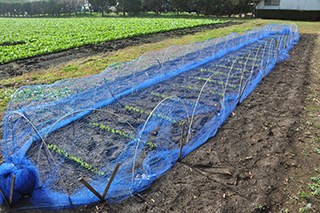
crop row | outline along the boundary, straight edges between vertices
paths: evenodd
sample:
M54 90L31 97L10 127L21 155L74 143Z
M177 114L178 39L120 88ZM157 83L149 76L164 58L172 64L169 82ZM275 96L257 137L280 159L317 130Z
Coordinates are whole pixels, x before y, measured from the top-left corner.
M218 83L220 85L226 85L232 88L236 89L238 85L234 85L229 83L225 83L225 82L212 79L207 78L197 77L189 76L189 78L191 78L199 80L206 81L212 83Z
M234 64L238 64L245 65L245 63L247 67L253 67L251 66L260 67L260 63L252 63L240 61L238 61ZM233 60L227 59L219 59L222 61L230 61L228 62L232 61L233 63Z
M105 125L101 125L97 123L91 123L90 121L89 125L92 125L97 127L103 130L105 129L106 130L109 132L114 133L112 134L117 134L126 138L130 138L134 140L135 140L135 137L133 135L127 134L126 134L123 132L122 131L111 128L110 127Z
M84 162L82 159L72 156L67 152L61 148L60 148L57 146L52 144L48 144L48 149L50 149L54 151L60 155L63 156L68 159L79 164L81 166L96 174L100 175L98 176L103 176L104 174L104 172L100 172L97 168L89 164Z
M203 25L222 23L227 21L207 19L180 19L160 18L156 19L134 18L110 18L106 19L94 18L77 18L59 19L55 18L41 19L35 19L33 18L27 19L4 18L0 20L0 64L19 59L50 53L81 46L87 44L96 44L108 41L159 32L167 31L175 29L188 28ZM4 45L6 44L16 44L14 45Z
M209 109L208 106L203 106L203 105L199 103L196 105L194 102L187 100L184 99L184 100L177 98L173 97L163 94L152 92L151 93L151 94L157 97L161 98L166 99L166 98L173 101L179 102L183 104L189 105L193 107L199 106L202 107L200 106L207 108L205 109Z
M153 113L152 112L152 116L157 117L162 119L167 120L175 124L179 124L177 125L181 126L184 124L181 122L177 122L177 121L166 116L161 115ZM146 111L137 109L137 108L132 107L128 106L125 106L126 109L137 112L143 114L150 115L151 112Z
M179 87L184 88L191 90L195 90L200 92L201 90L201 88L189 86L185 86L180 84L174 84L175 87ZM203 94L204 93L216 95L222 96L223 98L224 94L222 93L217 93L212 91L206 90L202 90Z
M226 76L229 74L226 72L216 71L208 69L201 69L201 72L208 72L219 75L220 76ZM230 74L229 78L241 78L241 73L235 73L231 75ZM215 67L220 67L227 68L231 69L231 67L220 65L222 66L217 66ZM244 69L236 68L235 67L236 70L241 71ZM251 71L245 70L246 73L246 71L249 72Z
M95 123L91 123L90 121L89 125L92 125L101 129L102 130L106 130L111 133L120 135L121 136L125 138L129 138L133 140L136 140L135 136L128 134L125 133L119 130L118 130L111 128L108 126L101 124ZM146 141L140 140L141 142L146 144L152 148L156 147L156 144L151 142L146 143Z
M234 57L237 59L242 59L249 60L260 61L264 59L255 58L246 56L239 57L241 56Z

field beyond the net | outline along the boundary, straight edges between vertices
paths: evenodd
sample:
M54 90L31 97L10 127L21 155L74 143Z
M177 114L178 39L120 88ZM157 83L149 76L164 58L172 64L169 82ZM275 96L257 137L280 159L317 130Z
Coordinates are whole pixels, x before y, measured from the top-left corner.
M29 57L56 52L89 44L98 44L103 42L160 32L212 24L224 23L225 21L217 19L195 19L149 18L48 18L44 19L34 18L1 18L0 23L1 27L0 32L0 64Z

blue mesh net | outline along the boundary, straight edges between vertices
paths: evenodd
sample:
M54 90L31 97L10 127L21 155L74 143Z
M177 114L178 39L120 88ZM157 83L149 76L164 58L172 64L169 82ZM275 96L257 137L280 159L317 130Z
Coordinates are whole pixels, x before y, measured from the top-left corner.
M276 25L270 24L262 28L256 28L240 35L233 33L218 39L210 39L203 43L194 43L183 46L172 46L158 52L149 52L135 60L127 63L116 63L109 66L100 74L91 77L63 80L51 85L23 87L16 91L7 107L3 123L3 139L1 144L6 162L0 168L1 181L0 185L7 197L9 193L12 174L16 174L15 201L25 194L30 194L31 206L68 207L100 201L97 197L78 181L82 176L101 196L117 163L122 163L105 197L111 203L118 202L147 188L156 179L168 171L177 161L181 143L183 143L182 158L212 137L239 103L250 93L273 68L279 62L289 58L288 52L299 39L298 27L294 25ZM19 188L19 183L24 189Z

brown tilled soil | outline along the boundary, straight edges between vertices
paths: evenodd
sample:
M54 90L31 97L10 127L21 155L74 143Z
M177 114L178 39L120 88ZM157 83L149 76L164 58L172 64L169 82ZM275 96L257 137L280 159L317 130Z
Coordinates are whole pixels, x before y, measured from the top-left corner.
M295 145L298 136L295 130L299 125L301 111L304 105L306 88L310 80L309 69L311 56L316 37L315 35L303 34L297 45L290 51L291 58L287 61L279 63L265 78L259 86L240 104L214 137L210 139L203 145L184 158L181 163L177 163L169 172L157 180L146 190L140 193L144 200L139 197L127 199L117 204L98 204L61 211L66 213L85 212L209 212L223 212L227 213L246 212L279 212L287 199L287 195L282 189L282 182L287 176L288 170L296 169L298 173L303 170L291 162L290 153L298 152ZM27 59L16 63L27 70L30 62L40 59ZM135 39L131 38L126 45L124 40L118 41L124 46L118 46L114 49L135 44ZM22 212L14 209L9 210L2 205L2 212ZM150 42L159 41L156 35L154 40L148 36ZM29 210L26 212L41 212L44 210ZM90 54L94 47L89 46L87 50ZM76 50L70 50L71 54ZM137 40L143 39L140 36ZM69 55L68 51L64 52Z

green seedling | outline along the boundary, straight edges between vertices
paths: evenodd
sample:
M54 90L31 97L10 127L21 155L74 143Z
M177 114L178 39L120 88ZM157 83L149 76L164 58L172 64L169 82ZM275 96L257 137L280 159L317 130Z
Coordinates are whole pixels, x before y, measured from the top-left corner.
M316 148L314 148L314 152L318 154L320 154L320 150Z
M300 209L299 207L299 212L303 213L307 211L309 209L305 207L301 207Z
M287 201L286 204L291 204L295 203L295 200L290 200L292 201Z
M267 123L265 123L265 126L271 128L275 127L276 126L278 125L276 123L272 125Z
M152 148L155 148L156 146L156 144L151 142L148 142L147 145L148 145Z
M279 212L284 213L289 213L289 209L285 208L284 208Z
M259 204L256 204L256 209L259 209L257 210L261 211L265 208L261 205Z
M311 122L307 121L306 120L306 125L309 126L313 125L312 124Z
M311 194L307 192L301 191L298 192L298 193L301 197L301 198L307 202L309 201Z

